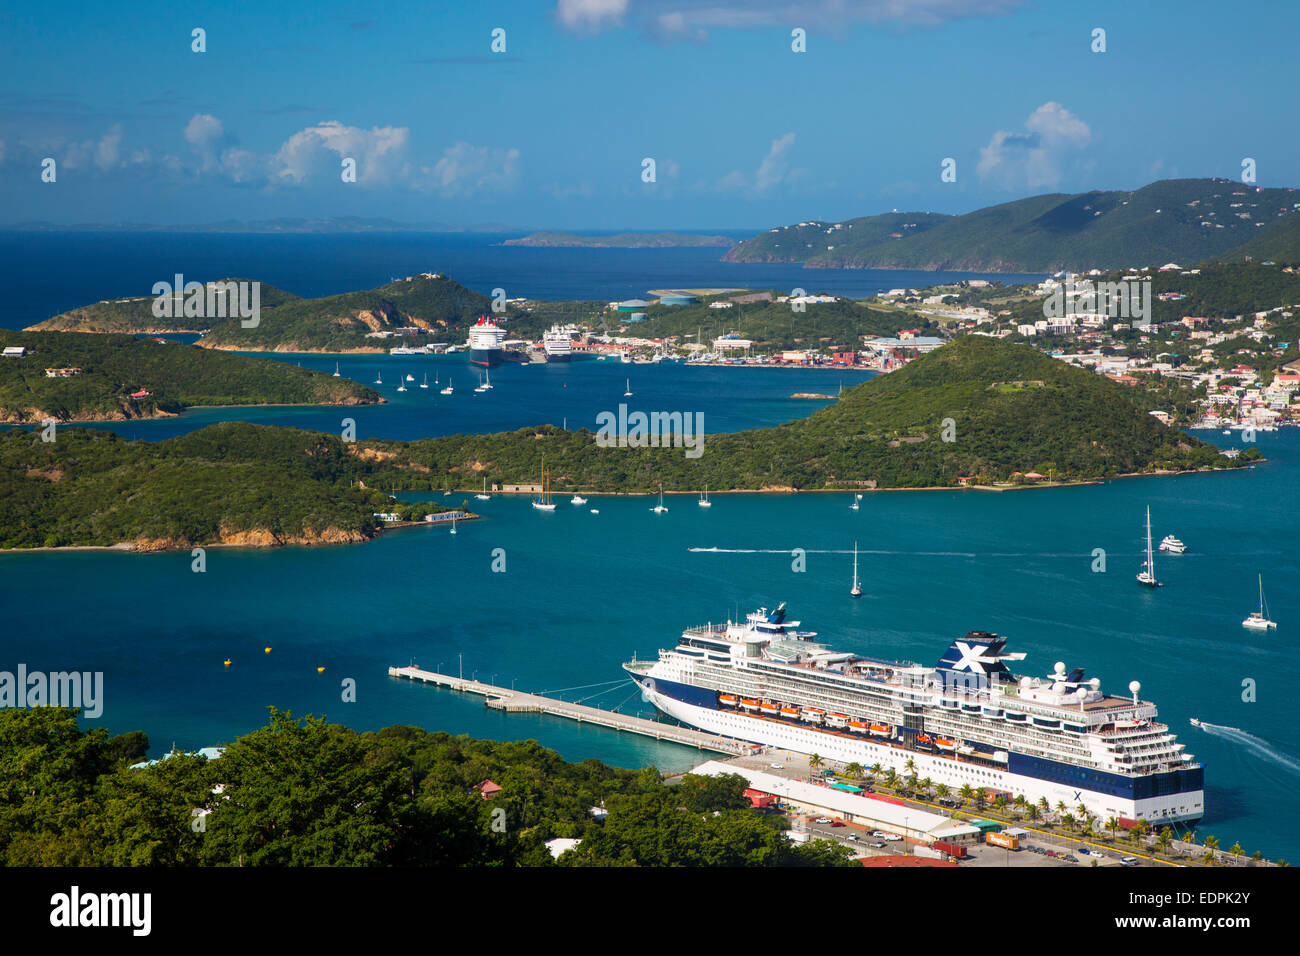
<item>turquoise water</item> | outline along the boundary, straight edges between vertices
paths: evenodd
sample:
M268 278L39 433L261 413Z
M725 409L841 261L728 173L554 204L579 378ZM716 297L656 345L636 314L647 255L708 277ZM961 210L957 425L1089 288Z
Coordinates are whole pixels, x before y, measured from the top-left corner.
M410 663L455 672L533 691L553 691L620 680L619 662L673 643L682 628L788 600L791 614L839 648L933 664L951 640L974 628L1008 634L1012 649L1028 652L1022 672L1047 675L1056 660L1083 667L1117 694L1133 679L1207 769L1207 819L1201 830L1275 857L1300 855L1295 816L1300 772L1294 726L1292 635L1300 628L1300 521L1293 507L1300 432L1260 435L1267 463L1236 473L1122 480L1096 486L1011 493L893 492L868 495L854 513L845 494L715 495L713 509L699 509L691 497L668 496L669 513L651 514L649 498L592 498L589 505L540 514L521 497L473 503L486 518L459 527L400 530L367 545L270 551L210 549L205 574L191 573L189 554L138 555L81 553L0 556L0 600L7 609L0 667L105 672L104 726L114 731L145 729L158 751L218 744L263 723L266 705L321 714L361 729L404 723L488 737L536 738L571 758L594 756L615 763L683 770L699 758L696 752L548 717L495 714L474 698L388 679L386 667ZM798 374L759 370L682 368L671 373L730 384L702 407L706 414L763 381L787 396ZM1156 538L1174 532L1190 546L1187 555L1156 558L1165 587L1153 592L1136 585L1147 504ZM602 395L618 393L625 367L594 362L565 369ZM624 682L562 693L570 700L607 689L590 703L649 712ZM1256 574L1261 571L1277 632L1260 636L1238 624L1256 604ZM862 548L863 599L848 597L854 539ZM1235 731L1199 732L1186 724L1191 715ZM340 681L357 680L357 702L342 703ZM792 418L811 402L753 415ZM1091 572L1095 547L1107 551L1107 573ZM649 397L654 397L651 366L635 366ZM808 551L806 572L792 571L793 548ZM1257 703L1241 700L1245 679L1257 681ZM490 571L496 548L506 551L506 572ZM317 427L301 410L286 421ZM506 372L494 400L511 395ZM404 415L398 405L375 413Z
M833 394L842 386L847 389L875 375L863 370L693 366L671 362L642 365L582 358L569 363L501 365L490 370L491 390L475 395L483 371L470 365L464 353L441 356L337 355L265 353L249 353L331 373L338 367L340 375L377 389L386 401L383 405L347 407L263 407L194 409L174 418L94 424L132 439L159 440L222 421L237 420L270 425L287 425L339 434L344 417L356 421L356 438L411 439L441 435L502 432L542 424L597 430L596 414L625 402L630 410L703 412L705 434L779 424L807 416L829 402L789 398L795 392ZM396 391L407 375L415 376L404 393ZM453 385L452 396L440 395L440 386ZM623 397L629 385L634 397ZM418 388L427 376L428 389Z

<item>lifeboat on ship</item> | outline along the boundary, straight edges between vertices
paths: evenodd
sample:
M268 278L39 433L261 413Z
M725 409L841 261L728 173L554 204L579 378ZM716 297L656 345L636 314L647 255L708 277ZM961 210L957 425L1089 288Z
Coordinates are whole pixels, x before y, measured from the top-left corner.
M780 708L780 716L789 719L798 719L800 716L800 710L796 707L785 706Z
M806 708L802 710L801 716L803 720L812 723L821 723L825 715L825 711L815 708Z
M939 749L948 752L953 752L957 750L957 742L951 739L938 736L935 740L935 746Z
M739 703L739 699L737 695L724 693L719 695L719 701L723 706L734 707Z
M766 716L777 716L780 710L777 704L765 701L760 706L760 712Z
M847 715L832 713L828 713L825 718L826 726L837 729L841 729L847 726L848 720Z
M868 725L865 721L854 719L850 719L847 723L847 727L851 732L860 733L866 733L868 730Z
M868 728L870 733L875 736L889 736L891 732L891 727L888 725L877 723L871 723Z
M930 735L922 733L916 737L916 743L918 748L927 750L932 749L934 741Z
M741 708L750 711L755 711L759 709L760 704L757 699L746 699L742 698L740 703Z

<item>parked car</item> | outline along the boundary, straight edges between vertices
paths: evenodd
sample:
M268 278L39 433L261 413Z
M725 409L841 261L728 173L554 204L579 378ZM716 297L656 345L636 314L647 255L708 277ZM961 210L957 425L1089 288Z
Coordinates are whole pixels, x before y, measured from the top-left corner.
M901 835L893 833L880 833L880 839L890 842L902 841L903 837Z
M1073 863L1078 863L1079 859L1072 854L1068 854L1062 857L1066 862Z
M881 842L873 842L868 844L870 846L874 848L880 849L884 849L886 845Z
M769 768L775 770L779 770L784 769L784 765L779 763L770 763Z
M1082 852L1086 855L1099 859L1104 859L1104 854L1097 850L1083 850Z
M845 838L849 841L858 842L859 838L854 834L850 834Z
M816 823L821 824L830 824L831 822L830 818L824 817L817 818Z
M844 827L845 825L843 821L837 820L833 820L830 822L830 826L835 827Z
M1121 865L1126 866L1136 866L1139 862L1137 858L1129 856L1130 857L1125 857L1120 860Z

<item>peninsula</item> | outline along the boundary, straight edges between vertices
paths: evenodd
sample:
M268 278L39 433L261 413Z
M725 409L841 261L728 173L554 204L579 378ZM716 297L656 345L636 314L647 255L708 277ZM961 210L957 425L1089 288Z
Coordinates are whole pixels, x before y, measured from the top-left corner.
M567 232L537 232L525 237L505 240L502 244L506 246L550 247L625 248L714 247L728 248L735 245L737 240L725 236L667 232L661 233L623 233L612 235L585 235Z

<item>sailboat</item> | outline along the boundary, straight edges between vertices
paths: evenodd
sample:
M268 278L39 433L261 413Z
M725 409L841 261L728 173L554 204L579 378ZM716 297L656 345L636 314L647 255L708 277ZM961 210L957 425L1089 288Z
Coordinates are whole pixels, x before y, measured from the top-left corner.
M698 503L699 507L711 507L712 502L707 498L707 485L705 485L704 490Z
M1277 628L1277 624L1268 618L1267 608L1262 589L1262 573L1259 577L1259 586L1260 608L1258 612L1253 612L1242 622L1242 626L1254 630L1268 630Z
M853 581L850 593L852 597L860 597L862 593L862 589L858 577L858 554L857 543L855 540L854 551L854 560Z
M427 373L423 376L423 380L419 387L422 389L428 389L429 387L427 380Z
M663 503L663 496L662 485L660 485L659 498L659 503L651 509L653 512L658 514L667 512L668 508Z
M862 494L857 494L854 498L850 506L850 510L860 510L859 502L862 497Z
M484 381L481 386L482 390L491 390L493 387L490 381L490 368L486 373L486 377Z
M475 496L479 500L489 500L491 496L486 493L486 479L484 476L483 481L483 491Z
M382 385L382 374L378 372L377 378L374 384Z
M456 519L453 514L452 520L452 524L450 532L453 535L457 533L456 526Z
M546 475L543 456L542 465L542 493L540 497L535 497L532 501L532 506L539 510L548 511L555 511L556 505L550 499L549 491L547 490Z
M630 389L630 379L627 379L626 382L624 397L632 397L633 393Z
M475 393L482 393L486 390L483 385L482 379L480 376L480 384L474 390Z
M1150 521L1149 505L1147 509L1146 534L1146 559L1143 570L1137 574L1137 581L1144 586L1151 587L1158 587L1163 585L1155 577Z
M333 377L342 377L339 369L339 365L336 361L336 369L334 373L333 372Z
M440 389L440 394L445 395L449 395L453 394L452 380L449 376L449 384L444 388Z
M405 384L400 378L399 381L399 385L396 391L403 392L407 391Z

